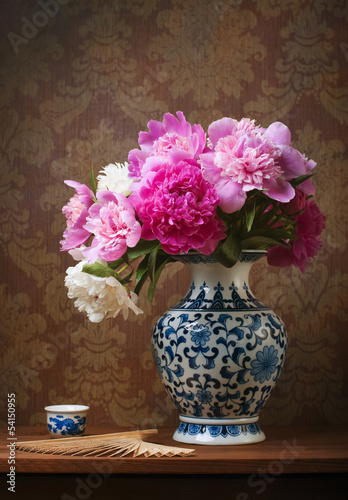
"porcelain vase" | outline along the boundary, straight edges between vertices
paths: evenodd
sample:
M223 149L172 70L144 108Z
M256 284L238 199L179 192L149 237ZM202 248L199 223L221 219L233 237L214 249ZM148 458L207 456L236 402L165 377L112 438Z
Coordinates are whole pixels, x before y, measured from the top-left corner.
M249 288L249 274L252 264L264 255L264 251L244 251L233 268L226 268L210 257L199 255L186 255L178 258L189 266L191 277L190 287L184 298L159 318L154 327L152 337L152 349L157 368L165 389L179 411L179 425L172 438L176 441L186 443L208 445L235 445L256 443L265 440L265 435L259 423L259 413L274 388L283 366L287 344L286 329L281 319L276 313L256 299Z

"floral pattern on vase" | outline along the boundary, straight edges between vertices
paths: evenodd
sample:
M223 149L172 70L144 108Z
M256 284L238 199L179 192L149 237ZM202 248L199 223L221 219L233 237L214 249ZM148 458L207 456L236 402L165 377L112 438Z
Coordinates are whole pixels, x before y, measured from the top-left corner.
M273 390L284 362L287 344L286 329L281 319L271 310L256 299L250 290L248 280L251 264L266 253L261 251L244 251L236 265L228 269L215 262L211 257L197 255L178 257L189 265L192 279L189 291L181 301L166 312L157 322L153 330L152 349L159 373L165 388L180 413L180 424L174 435L174 439L181 442L207 444L238 444L262 441L265 437L258 422L259 413Z

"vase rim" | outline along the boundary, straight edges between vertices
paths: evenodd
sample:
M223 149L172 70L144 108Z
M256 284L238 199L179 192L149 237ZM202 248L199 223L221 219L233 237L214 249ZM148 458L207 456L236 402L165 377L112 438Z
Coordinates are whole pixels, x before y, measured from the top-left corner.
M218 260L212 255L205 255L196 251L191 253L173 255L173 258L177 261L185 263L194 264L204 263L205 264L219 264ZM236 262L247 262L252 263L267 255L267 250L258 250L246 249L241 251L238 258Z
M174 258L179 257L179 258L193 256L198 256L200 255L206 257L214 258L213 255L206 255L201 253L197 251L189 251L191 252L181 254L177 254L173 255ZM254 254L265 255L267 254L267 250L257 249L242 249L239 255L244 254Z
M267 250L263 250L248 248L246 248L242 250L241 249L240 253L267 253ZM206 255L202 253L195 250L191 251L191 249L188 253L184 253L182 254L178 253L172 256L174 257L179 256L177 257L182 257L186 255ZM212 255L210 254L205 256L208 257L212 257Z

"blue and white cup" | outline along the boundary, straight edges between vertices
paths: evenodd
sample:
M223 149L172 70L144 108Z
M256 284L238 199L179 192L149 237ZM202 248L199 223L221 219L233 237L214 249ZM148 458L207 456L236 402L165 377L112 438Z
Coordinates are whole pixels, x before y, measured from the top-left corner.
M61 438L61 437L78 436L84 433L86 425L86 418L89 407L84 405L72 405L69 404L65 405L55 405L44 407L47 415L47 422L48 430L52 437L56 437Z

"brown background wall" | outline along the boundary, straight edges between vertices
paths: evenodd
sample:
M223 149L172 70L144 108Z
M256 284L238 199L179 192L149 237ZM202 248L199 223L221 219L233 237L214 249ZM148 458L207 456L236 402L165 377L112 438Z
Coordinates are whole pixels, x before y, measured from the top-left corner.
M145 128L149 119L161 119L164 112L182 110L189 121L206 125L223 116L255 118L263 126L280 119L292 129L294 145L318 162L315 180L318 204L327 217L323 250L304 275L296 269L280 270L259 262L253 271L252 282L257 297L274 308L287 324L290 344L284 369L276 390L260 417L266 424L342 424L348 422L347 258L347 180L348 68L347 3L343 0L217 0L138 0L128 1L66 0L46 1L1 1L0 140L1 147L0 228L1 254L0 295L1 312L0 329L0 421L5 425L7 393L16 392L17 424L37 424L44 420L43 406L50 403L79 402L90 404L90 422L130 427L176 425L177 413L163 392L150 354L149 341L152 321L186 290L188 278L180 263L170 266L162 277L153 305L148 305L143 294L140 303L146 314L124 321L120 317L95 326L78 313L67 297L64 283L65 269L74 263L69 255L60 253L59 246L65 222L60 210L73 193L62 181L72 179L88 183L91 163L96 170L110 162L125 161L129 150L137 146L137 133ZM42 4L52 7L51 16L42 14Z

